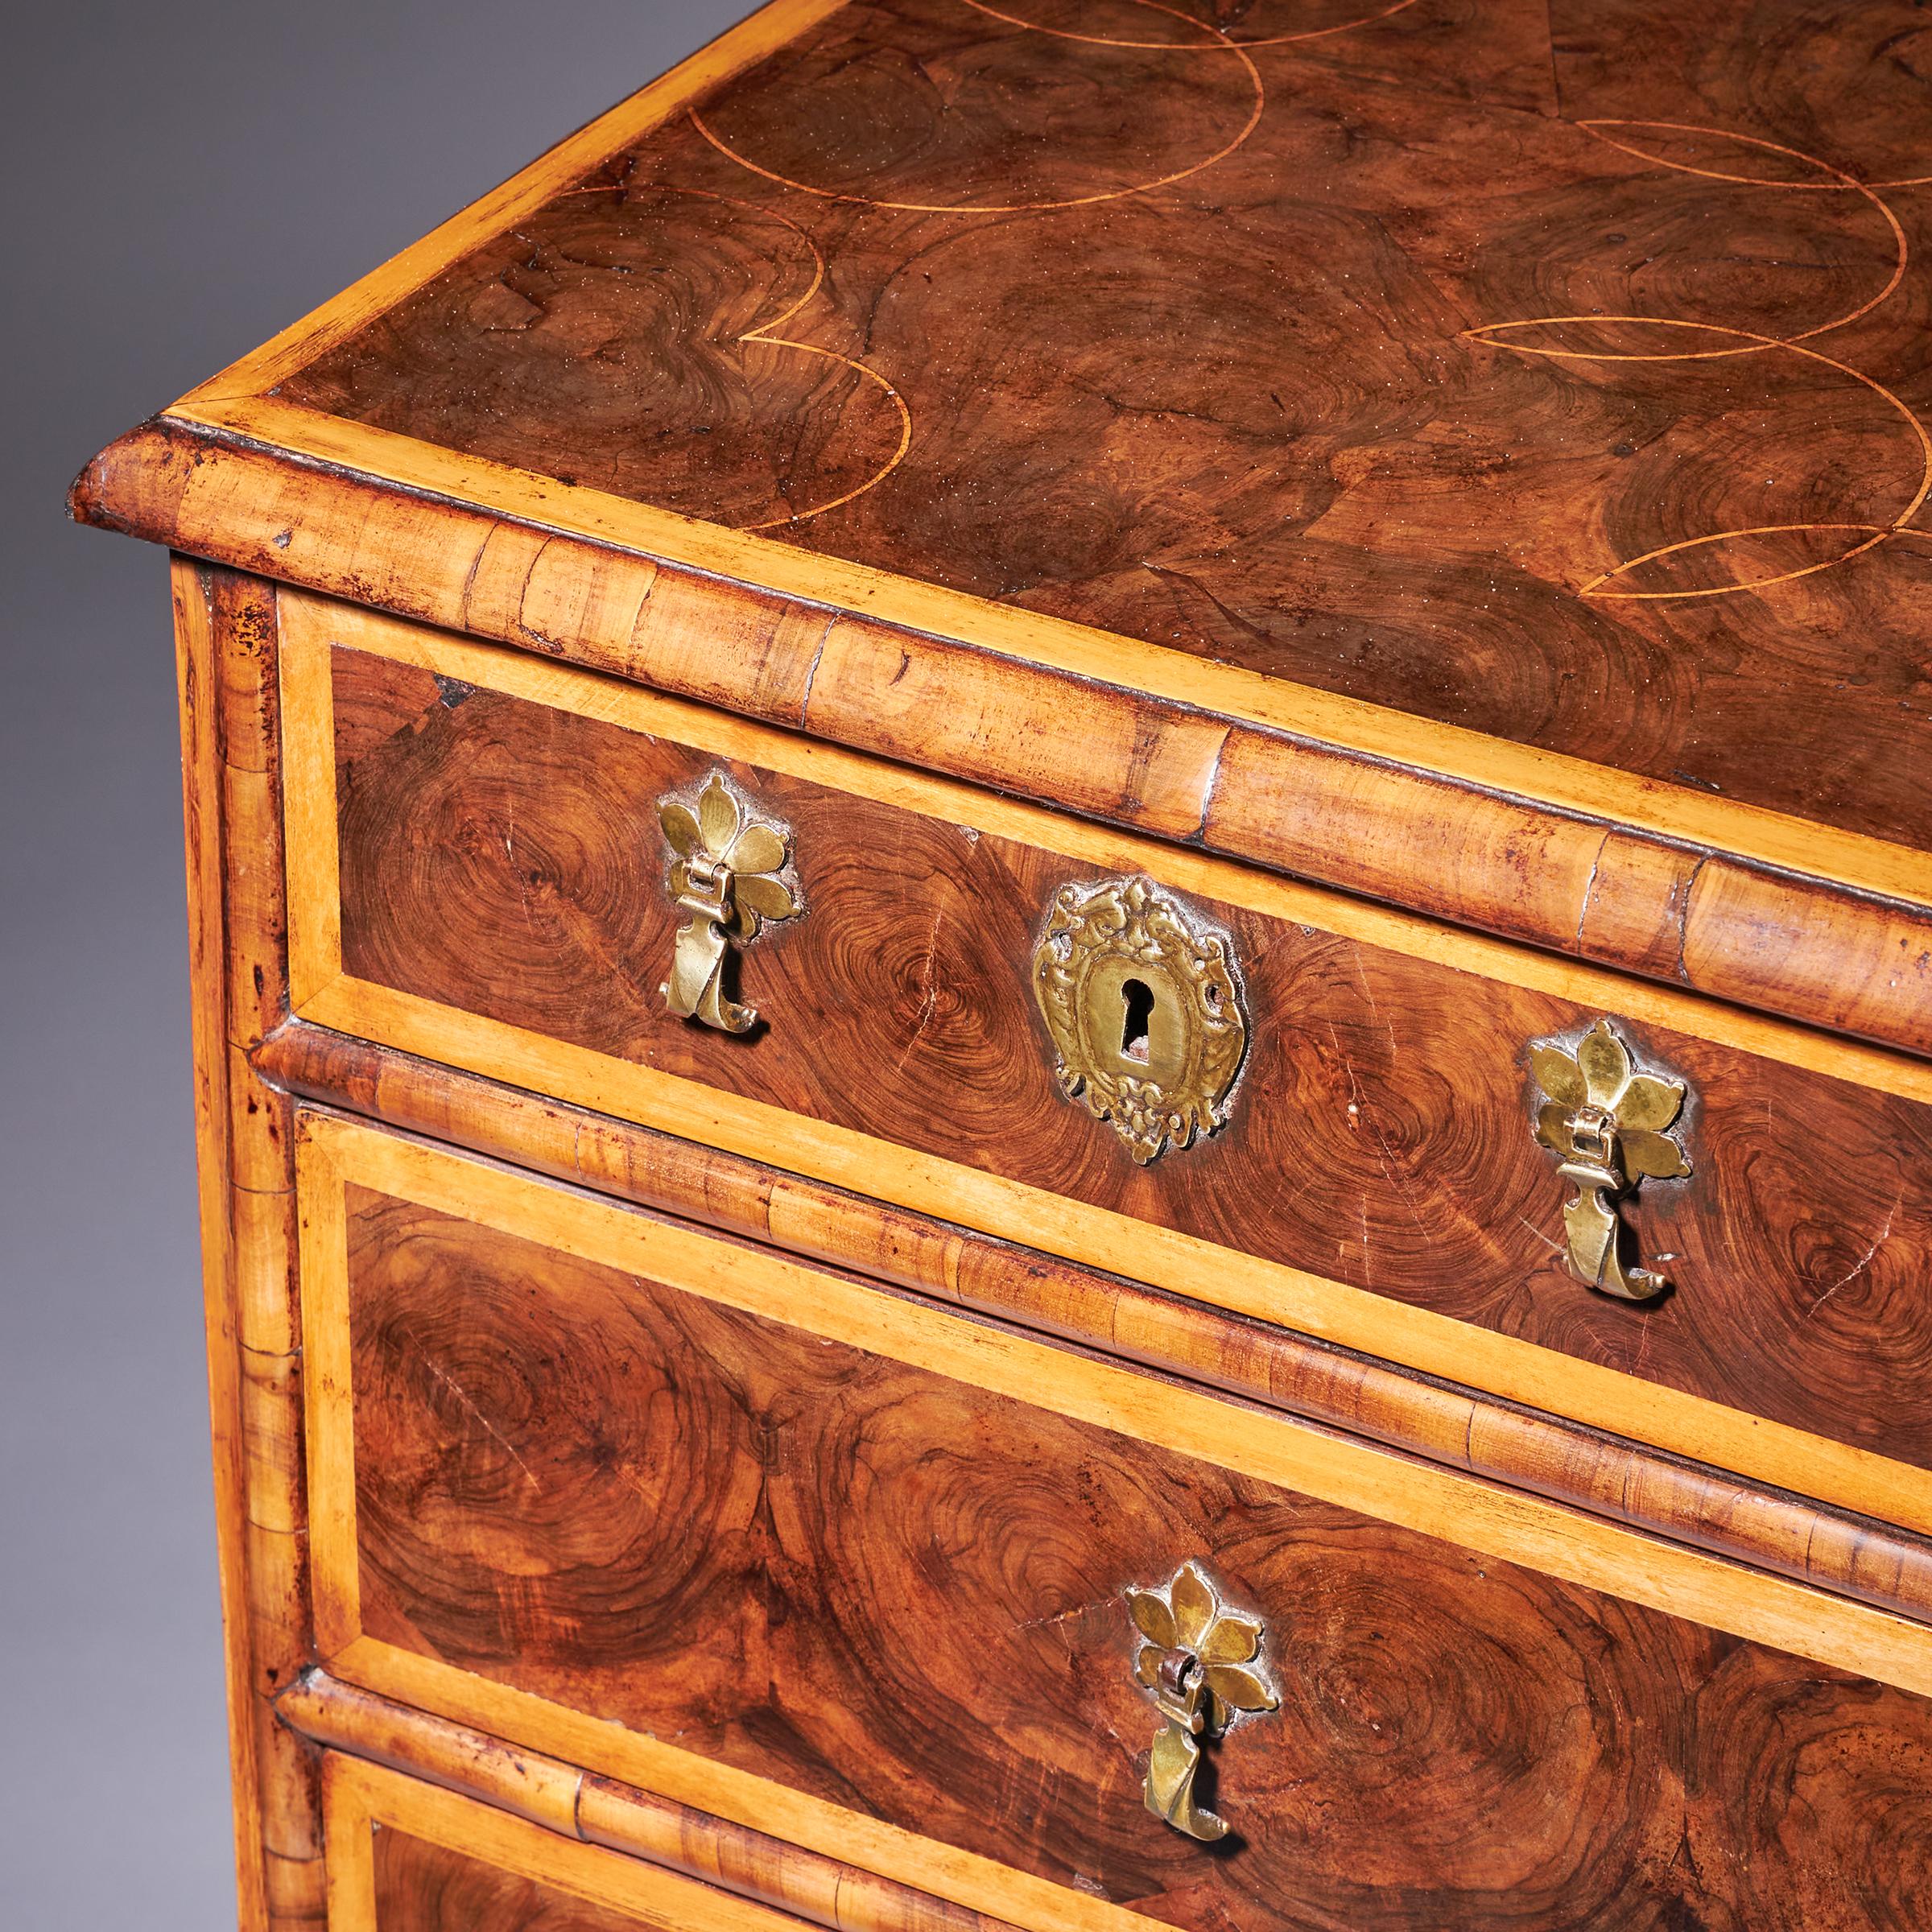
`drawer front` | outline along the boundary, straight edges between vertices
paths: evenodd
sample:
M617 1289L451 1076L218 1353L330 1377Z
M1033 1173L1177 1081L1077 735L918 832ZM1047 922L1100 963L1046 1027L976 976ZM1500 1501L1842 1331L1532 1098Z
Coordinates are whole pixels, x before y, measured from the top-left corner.
M374 1129L308 1113L297 1134L318 1641L332 1670L350 1680L1012 1920L1099 1926L1096 1901L1187 1928L1377 1927L1601 1926L1897 1926L1932 1867L1932 1637L1897 1619L1319 1431ZM1232 1718L1182 1794L1232 1827L1212 1847L1152 1814L1146 1781L1192 1768L1140 1678L1192 1644L1265 1680L1216 1679L1234 1700L1278 1707ZM1195 1576L1262 1629L1204 1639ZM1132 1599L1166 1591L1170 1613Z
M323 1764L330 1932L634 1932L646 1926L676 1932L799 1932L804 1922L668 1871L572 1839L448 1791L332 1752Z
M1932 1093L1932 1071L1839 1044L919 777L516 654L285 594L293 971L298 1009L323 1022L755 1156L1403 1361L1885 1518L1932 1529L1932 1107L1882 1084ZM1146 873L1168 889L1207 956L1224 941L1241 1024L1182 1081L1208 1089L1233 1071L1223 1126L1141 1163L1125 1134L1063 1092L1034 960L1059 893ZM737 998L762 1016L745 1034L672 1015L664 997L689 916L672 902L661 800L697 801L716 771L786 835L786 865L762 902L804 908L728 947ZM1623 1157L1655 1174L1620 1199L1579 1186L1531 1133L1553 1091L1589 1102L1574 1054L1600 1021L1594 1045L1655 1077L1629 1087ZM1641 1304L1595 1291L1572 1271L1590 1241L1592 1206L1619 1221L1630 1267L1670 1276L1671 1291Z

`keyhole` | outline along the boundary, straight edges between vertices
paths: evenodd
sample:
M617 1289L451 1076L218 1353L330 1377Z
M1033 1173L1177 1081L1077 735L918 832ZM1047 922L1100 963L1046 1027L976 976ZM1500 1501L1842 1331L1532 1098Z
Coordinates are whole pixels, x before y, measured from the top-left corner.
M1151 989L1139 978L1128 978L1121 983L1124 1010L1121 1053L1124 1058L1143 1063L1149 1058L1149 1030L1154 1008L1154 994Z

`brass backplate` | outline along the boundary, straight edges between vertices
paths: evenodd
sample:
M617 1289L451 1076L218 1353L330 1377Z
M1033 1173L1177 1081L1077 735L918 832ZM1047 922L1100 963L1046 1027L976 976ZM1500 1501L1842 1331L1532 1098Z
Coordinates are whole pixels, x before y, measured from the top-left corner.
M1146 877L1133 877L1060 888L1033 960L1034 990L1056 1053L1056 1071L1065 1092L1119 1133L1136 1162L1146 1165L1170 1146L1183 1149L1221 1125L1246 1046L1246 1023L1229 945L1224 935L1203 927L1175 900Z
M675 937L671 974L660 989L671 1013L733 1034L749 1033L758 1020L757 1009L729 998L724 987L733 946L753 943L766 924L795 919L803 910L796 877L791 867L791 833L782 823L760 812L718 770L713 770L694 797L669 795L658 802L659 819L671 856L667 886L683 921Z
M1204 1842L1216 1842L1228 1835L1228 1823L1200 1803L1197 1785L1205 1746L1216 1741L1244 1714L1270 1712L1279 1708L1279 1696L1260 1655L1265 1632L1260 1619L1231 1609L1199 1565L1189 1561L1161 1590L1129 1589L1128 1608L1140 1638L1134 1675L1165 1721L1151 1748L1143 1789L1146 1808L1187 1836Z
M1546 1098L1536 1110L1533 1126L1534 1139L1559 1158L1558 1174L1574 1190L1563 1211L1570 1270L1579 1279L1607 1294L1636 1302L1654 1299L1670 1286L1666 1277L1634 1264L1624 1251L1630 1244L1616 1204L1647 1179L1672 1180L1690 1174L1690 1164L1672 1130L1686 1101L1683 1081L1641 1069L1609 1020L1600 1019L1571 1048L1554 1040L1533 1043L1530 1053L1532 1073Z

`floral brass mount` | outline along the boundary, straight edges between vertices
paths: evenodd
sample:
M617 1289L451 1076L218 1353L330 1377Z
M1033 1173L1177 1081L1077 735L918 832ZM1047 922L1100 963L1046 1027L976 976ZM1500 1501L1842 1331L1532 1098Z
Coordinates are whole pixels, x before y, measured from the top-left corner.
M1163 1590L1129 1590L1126 1599L1133 1624L1145 1641L1136 1657L1135 1674L1166 1720L1153 1745L1143 1790L1148 1810L1185 1835L1208 1843L1220 1840L1229 1831L1226 1821L1195 1802L1195 1782L1203 1760L1203 1745L1220 1736L1238 1714L1273 1711L1280 1699L1257 1659L1264 1631L1261 1620L1225 1608L1213 1584L1191 1561L1183 1565Z
M1143 877L1061 887L1034 959L1034 993L1056 1052L1056 1074L1066 1094L1115 1127L1137 1163L1149 1164L1171 1146L1182 1150L1224 1124L1226 1100L1246 1049L1246 1028L1228 941L1218 934L1201 930L1183 906Z
M671 1013L734 1034L745 1034L758 1021L756 1009L728 998L723 983L733 939L746 944L757 938L764 923L790 919L803 910L788 868L789 834L780 824L759 818L720 771L712 771L693 802L673 795L659 800L659 821L674 855L668 886L685 921L676 935L671 976L660 988Z
M1547 1099L1538 1112L1534 1137L1560 1157L1559 1175L1574 1183L1576 1191L1564 1208L1570 1268L1579 1279L1609 1294L1638 1302L1654 1298L1670 1286L1664 1276L1626 1264L1622 1252L1624 1232L1615 1203L1645 1179L1672 1179L1689 1174L1690 1166L1678 1141L1667 1132L1683 1107L1686 1090L1683 1083L1637 1070L1629 1051L1608 1021L1600 1018L1571 1053L1553 1042L1538 1042L1530 1047L1532 1072Z

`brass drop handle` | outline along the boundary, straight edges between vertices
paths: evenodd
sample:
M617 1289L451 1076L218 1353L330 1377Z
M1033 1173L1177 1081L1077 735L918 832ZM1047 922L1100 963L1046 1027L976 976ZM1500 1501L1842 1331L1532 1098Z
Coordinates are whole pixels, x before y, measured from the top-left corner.
M1258 1658L1265 1629L1260 1620L1225 1608L1215 1587L1196 1565L1190 1561L1161 1589L1131 1589L1127 1592L1128 1610L1143 1641L1136 1657L1135 1675L1165 1720L1153 1744L1144 1784L1145 1802L1150 1811L1177 1830L1203 1843L1220 1840L1230 1831L1226 1820L1196 1803L1195 1785L1206 1745L1219 1739L1241 1715L1278 1710L1280 1699Z
M1600 1019L1571 1052L1554 1042L1538 1042L1530 1047L1532 1072L1546 1098L1536 1112L1534 1139L1559 1157L1558 1174L1575 1189L1563 1210L1569 1266L1576 1278L1608 1294L1637 1302L1654 1298L1670 1286L1664 1276L1631 1263L1624 1251L1628 1244L1616 1204L1645 1179L1670 1179L1688 1175L1690 1164L1670 1129L1680 1114L1687 1093L1683 1082L1638 1070L1626 1045L1606 1019Z
M745 945L758 939L764 923L791 919L803 910L789 865L790 836L782 824L759 816L720 771L712 771L694 800L670 795L659 802L659 821L673 855L667 887L683 920L675 940L671 976L660 989L671 1013L733 1034L747 1033L758 1020L757 1009L728 997L724 983L733 939Z

